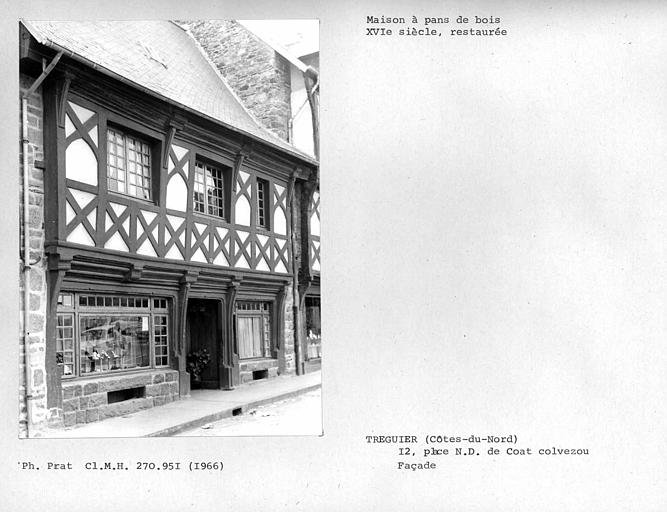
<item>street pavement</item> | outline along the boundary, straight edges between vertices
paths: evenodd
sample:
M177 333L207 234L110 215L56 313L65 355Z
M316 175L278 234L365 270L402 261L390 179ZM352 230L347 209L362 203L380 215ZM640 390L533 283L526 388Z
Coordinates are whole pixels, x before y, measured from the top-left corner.
M281 376L241 386L232 391L214 390L197 390L192 392L190 397L161 406L65 430L56 430L48 433L43 437L60 438L111 437L137 437L172 436L181 432L189 431L227 417L243 416L257 407L283 400L318 389L321 385L321 372L317 371L301 376ZM317 435L321 432L321 426L318 432L309 427L308 432ZM302 432L302 428L296 420L293 424ZM288 432L295 435L299 432Z
M260 406L247 411L241 415L227 418L204 425L195 429L177 434L182 437L193 436L210 436L214 437L229 436L259 436L282 435L322 435L322 425L321 388L300 395L269 404Z

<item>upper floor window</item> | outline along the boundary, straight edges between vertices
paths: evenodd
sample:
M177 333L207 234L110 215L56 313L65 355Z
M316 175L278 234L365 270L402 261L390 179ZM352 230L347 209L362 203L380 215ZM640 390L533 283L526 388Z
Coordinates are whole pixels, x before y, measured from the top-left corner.
M107 182L108 190L148 200L152 199L151 154L151 146L146 142L134 136L114 128L108 127L107 132Z
M267 181L257 178L257 197L256 224L257 226L265 229L269 229L268 212L269 187Z
M195 212L197 212L224 218L224 178L222 169L197 161L195 166L193 206Z

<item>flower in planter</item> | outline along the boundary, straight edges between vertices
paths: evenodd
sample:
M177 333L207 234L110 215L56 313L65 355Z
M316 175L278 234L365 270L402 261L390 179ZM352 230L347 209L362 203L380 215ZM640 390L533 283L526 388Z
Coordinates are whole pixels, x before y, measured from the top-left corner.
M211 360L211 355L205 347L196 351L188 353L187 358L187 371L197 379L200 377L206 367L207 367Z

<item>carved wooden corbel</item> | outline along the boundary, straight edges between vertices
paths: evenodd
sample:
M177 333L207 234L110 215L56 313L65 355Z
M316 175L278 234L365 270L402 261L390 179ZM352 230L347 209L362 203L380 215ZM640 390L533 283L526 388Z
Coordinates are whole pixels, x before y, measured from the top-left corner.
M142 262L131 263L129 270L126 273L124 277L124 282L138 281L142 276L144 267Z
M59 82L56 88L57 100L57 112L58 124L60 128L65 128L65 121L66 107L69 88L74 75L68 72L65 72Z
M300 268L298 274L299 276L298 281L299 303L299 309L302 311L305 303L305 296L313 281L313 277L310 272L310 265L305 265Z
M51 312L51 317L55 314L58 298L64 277L67 271L71 270L72 257L69 255L64 255L54 252L48 253L48 265L47 263L48 273L49 305Z
M233 364L233 357L237 352L236 348L232 342L233 338L233 317L235 310L235 305L237 292L241 282L242 281L234 279L228 284L226 301L227 309L227 320L226 324L227 328L227 338L230 342L226 344L228 349L224 352L224 361L225 365L229 365Z
M291 206L294 195L295 186L296 178L297 173L301 171L299 167L295 167L291 172L287 188L287 202L288 206Z
M223 344L223 351L222 384L225 389L233 389L239 382L238 351L234 337L234 317L236 297L241 281L240 279L233 279L229 284L227 289L226 298L225 341Z
M246 158L250 155L252 151L252 147L251 143L244 143L241 148L238 152L236 156L233 168L232 185L232 189L235 194L237 190L237 180L238 174Z
M189 293L192 284L196 282L198 278L198 272L195 272L188 270L183 275L180 280L179 297L179 308L180 334L178 344L179 354L183 354L185 347L186 331L187 313L187 309Z
M173 142L175 136L177 132L182 130L185 128L186 122L175 118L177 117L173 117L167 124L167 132L165 140L165 144L163 149L162 160L162 166L165 170L168 166L168 160L171 146Z

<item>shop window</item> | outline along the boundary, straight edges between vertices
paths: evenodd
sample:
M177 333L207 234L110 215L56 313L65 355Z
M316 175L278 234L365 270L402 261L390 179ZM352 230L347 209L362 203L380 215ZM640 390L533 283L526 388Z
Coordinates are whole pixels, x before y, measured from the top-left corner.
M306 296L305 302L306 324L307 346L307 358L310 359L321 357L321 318L320 297L314 297Z
M82 375L89 373L132 369L150 366L150 346L148 326L149 322L149 315L106 315L98 313L89 315L81 315L79 319L80 334L79 338L80 346L80 371Z
M236 312L237 318L237 338L240 358L244 359L273 357L273 353L274 347L271 324L271 307L270 303L264 302L237 302Z
M74 354L74 333L73 314L66 313L57 315L56 340L56 358L58 366L62 369L62 375L66 377L74 376L74 365L75 361Z
M257 180L257 192L256 199L257 197L256 212L256 226L265 229L269 229L268 201L269 195L269 185L267 181L259 178Z
M168 321L166 315L155 315L154 320L154 335L155 357L155 366L164 366L168 364Z
M169 344L169 329L168 300L164 298L155 299L139 296L127 296L80 294L63 294L58 302L58 317L56 337L56 351L57 363L63 367L63 376L81 376L145 368L167 366L169 362L168 348Z
M193 206L195 212L201 213L222 218L225 218L225 203L224 199L225 195L224 176L222 169L199 161L195 163L194 189Z
M151 146L148 142L116 128L108 127L107 132L107 186L109 191L116 192L148 200L152 200L152 188L153 190L151 163Z

